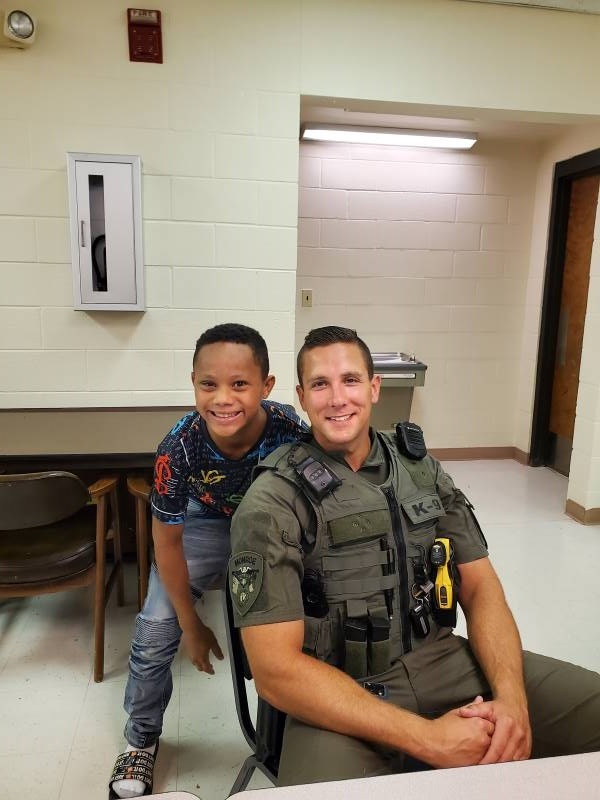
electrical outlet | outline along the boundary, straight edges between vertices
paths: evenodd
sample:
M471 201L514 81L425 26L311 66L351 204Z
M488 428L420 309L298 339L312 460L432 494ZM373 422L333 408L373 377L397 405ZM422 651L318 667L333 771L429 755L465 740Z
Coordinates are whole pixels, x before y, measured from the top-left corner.
M301 307L312 307L312 289L302 289L301 292Z

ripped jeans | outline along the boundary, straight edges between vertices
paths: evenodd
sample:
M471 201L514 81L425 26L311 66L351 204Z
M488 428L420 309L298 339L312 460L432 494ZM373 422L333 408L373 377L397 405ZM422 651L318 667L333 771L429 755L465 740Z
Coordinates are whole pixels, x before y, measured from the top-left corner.
M129 715L124 732L127 742L134 747L149 747L157 741L162 731L163 716L173 689L171 666L177 652L182 634L175 611L161 582L156 566L152 564L148 591L142 610L137 616L134 635L131 645L129 664L129 676L125 691L124 708ZM189 574L191 591L194 598L199 599L205 590L212 587L226 570L230 552L230 519L223 517L215 518L206 514L204 506L190 499L188 505L183 537L183 546Z

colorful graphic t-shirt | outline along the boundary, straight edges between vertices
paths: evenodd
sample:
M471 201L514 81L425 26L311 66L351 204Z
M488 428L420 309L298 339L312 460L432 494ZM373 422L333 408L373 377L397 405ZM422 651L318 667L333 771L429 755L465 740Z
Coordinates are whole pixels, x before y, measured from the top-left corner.
M260 439L242 459L232 460L223 455L212 441L204 421L197 411L191 412L178 421L158 447L154 467L154 479L151 497L151 513L159 520L168 524L179 524L184 523L188 501L192 499L202 504L206 509L207 514L214 517L231 517L251 482L251 472L254 465L282 444L294 441L307 429L292 407L271 401L263 401L262 405L267 413L267 423Z

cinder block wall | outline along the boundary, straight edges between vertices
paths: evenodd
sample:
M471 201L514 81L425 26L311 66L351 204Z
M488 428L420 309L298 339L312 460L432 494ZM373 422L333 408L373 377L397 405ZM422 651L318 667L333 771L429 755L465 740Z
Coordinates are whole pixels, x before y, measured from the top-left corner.
M0 409L17 409L0 413L0 448L7 453L76 452L152 450L165 425L139 424L155 410L190 404L189 363L195 337L208 325L235 317L258 327L268 339L278 380L275 396L292 400L297 240L299 97L323 98L340 108L357 101L390 104L390 110L439 116L459 107L469 119L481 109L493 115L552 121L559 115L600 115L600 88L579 75L598 73L600 16L442 0L370 0L285 0L163 0L164 65L129 63L124 6L116 0L78 4L75 26L72 0L29 0L27 7L39 18L39 36L30 51L0 50ZM522 280L524 268L506 265L505 238L520 217L513 188L487 190L485 182L493 167L502 179L514 159L487 152L487 162L396 164L377 186L361 186L359 191L436 196L434 218L419 219L417 198L391 221L384 206L376 218L361 219L360 204L344 222L375 223L381 238L379 273L363 272L375 300L388 297L389 278L453 281L429 286L417 311L421 287L405 288L404 317L423 320L423 330L401 330L403 346L430 362L427 391L438 382L435 413L428 394L416 394L415 411L435 436L455 425L458 443L471 422L481 435L476 444L499 441L504 423L492 428L482 417L513 412L495 399L504 375L521 358L517 437L505 431L507 442L526 449L531 411L529 387L531 346L549 207L548 182L538 182L536 236L544 240L531 261L532 270L525 298L502 309L486 300L481 270L486 251L488 280ZM65 157L68 150L141 155L143 166L143 210L148 310L143 314L88 314L71 310ZM472 415L469 399L452 391L453 359L476 363L479 376L493 370L490 406ZM508 198L506 222L470 218L472 195L490 195L492 220ZM327 231L327 250L354 250L353 240L332 224ZM523 337L514 341L512 320L524 302L531 310ZM454 281L475 279L468 310L459 305ZM434 174L449 175L462 164L460 184L428 184ZM321 216L301 221L302 242L320 225ZM471 193L463 183L484 170L483 188ZM456 217L446 220L447 204L444 195L456 195ZM130 414L106 411L101 419L88 409L132 408ZM75 408L84 408L94 424L79 425ZM303 187L346 191L347 186L307 184ZM377 301L377 318L397 317ZM393 251L402 251L403 272L388 271L398 267ZM480 249L474 248L473 227L481 226ZM35 415L29 408L67 409ZM366 331L373 314L355 323ZM378 338L389 330L370 331L375 347ZM303 311L298 330L309 326ZM424 241L419 223L430 227ZM396 183L401 175L417 182Z
M75 22L70 0L33 1L26 7L39 18L36 44L26 52L0 48L0 297L0 409L0 452L10 453L152 452L169 424L155 409L190 406L194 401L190 382L191 360L196 339L206 327L225 321L242 321L259 329L267 340L278 381L273 397L293 402L294 301L296 258L300 34L299 4L168 1L162 5L164 64L131 63L128 56L126 6L116 0L78 5ZM66 151L140 155L142 163L142 203L146 304L145 313L73 311L66 169ZM86 414L49 411L18 413L21 409L66 409L87 408ZM131 408L129 416L89 410ZM181 412L175 409L166 416L173 421Z
M335 323L355 326L373 350L399 350L413 353L428 365L425 386L414 390L412 418L425 428L430 447L491 447L513 445L519 386L519 358L528 272L532 214L539 146L523 143L483 142L468 153L306 143L301 144L299 253L297 287L313 289L313 308L301 308L297 291L296 346L312 326Z

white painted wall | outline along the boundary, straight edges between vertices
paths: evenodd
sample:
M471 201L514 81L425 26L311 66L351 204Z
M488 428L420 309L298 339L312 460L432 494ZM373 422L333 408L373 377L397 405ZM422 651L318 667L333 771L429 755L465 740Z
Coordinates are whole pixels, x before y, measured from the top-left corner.
M129 63L124 5L114 0L91 4L60 0L31 0L27 7L39 17L39 33L33 48L23 51L0 49L0 402L3 408L134 406L159 406L190 403L189 363L195 339L205 327L224 320L239 319L260 328L269 342L281 399L292 399L297 239L299 95L323 95L342 107L346 98L437 106L507 110L526 120L535 114L600 114L600 85L580 77L600 73L600 17L442 0L285 0L162 0L164 65ZM143 207L147 310L144 314L74 312L71 307L65 156L66 151L140 154L143 165ZM461 259L452 255L452 275L432 257L428 298L444 292L441 281L451 279L444 309L464 345L455 355L472 360L477 341L500 340L499 331L456 330L451 320L467 319L456 300L456 280L474 281L475 298L485 290L483 277L469 273L467 254L463 274L454 271ZM439 331L420 330L416 349L433 364L427 387L435 386L436 377L434 341ZM454 232L514 224L457 218L429 221L432 227L448 224ZM518 435L508 442L526 448L527 391L523 384L517 406ZM539 265L534 244L526 302L535 307ZM460 187L443 192L438 186L432 193L456 195L456 213L465 213L472 198ZM508 430L502 422L477 443L497 443ZM539 179L536 208L549 203L548 183ZM503 261L500 280L524 280L523 267L508 275ZM331 220L325 227L334 244L344 229ZM487 171L489 165L464 162L462 173ZM519 302L505 306L518 332ZM492 191L495 196L511 203L512 189ZM481 239L480 250L502 251L502 247ZM538 211L533 237L545 235ZM419 411L424 421L436 424L425 404ZM457 240L447 250L471 253ZM476 441L460 429L455 442ZM373 191L396 193L394 184ZM378 276L412 280L410 274ZM525 332L536 327L527 316ZM393 229L377 219L380 231ZM303 242L312 224L302 228Z
M592 77L600 73L600 16L517 7L505 7L444 0L303 0L301 86L303 94L347 98L360 98L472 108L583 114L600 114L600 86Z
M75 5L67 0L27 3L40 22L36 44L28 51L0 50L0 308L0 407L184 406L193 400L189 376L195 340L206 327L223 321L242 321L259 329L267 339L278 384L274 396L290 401L293 396L294 299L296 256L300 29L299 4L170 2L162 3L165 64L131 64L128 59L126 7L115 0ZM66 151L140 154L143 166L143 226L147 312L76 312L72 309L66 170Z

